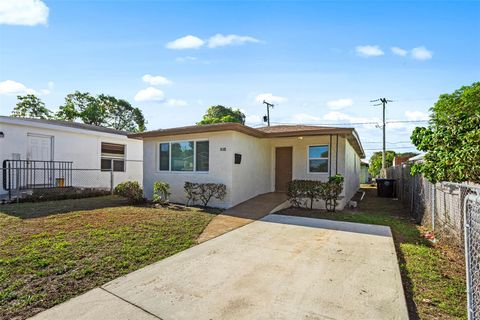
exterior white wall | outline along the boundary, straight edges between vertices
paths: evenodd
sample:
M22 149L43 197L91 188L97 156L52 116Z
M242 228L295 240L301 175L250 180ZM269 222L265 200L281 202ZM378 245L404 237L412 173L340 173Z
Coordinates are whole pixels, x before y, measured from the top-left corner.
M169 182L171 195L170 200L176 203L185 203L186 199L184 188L185 182L204 183L222 183L226 185L227 189L227 194L223 202L212 198L208 206L224 208L230 207L234 205L232 184L233 158L233 132L229 131L224 132L191 134L153 138L144 138L144 189L145 195L148 199L152 199L153 189L153 182L158 181ZM209 172L193 172L159 171L159 144L163 142L186 141L209 140ZM221 152L221 148L227 149Z
M232 204L235 205L260 194L266 193L271 191L271 173L270 166L271 162L270 141L267 139L260 139L241 133L233 132L232 150L233 154L238 153L242 155L242 159L240 164L233 164L232 190ZM232 162L233 163L233 155Z
M345 179L344 188L345 198L347 202L353 197L358 190L360 186L360 158L354 149L348 141L346 141L345 158L345 170L344 175Z
M97 169L95 170L72 170L73 186L84 187L97 187L110 188L110 172L100 172L101 143L106 142L126 145L126 168L125 172L114 172L114 185L127 180L135 180L141 184L143 179L143 144L141 140L127 138L127 136L46 124L23 121L17 124L0 121L0 131L4 133L4 137L0 139L0 165L5 160L12 159L13 154L19 154L21 160L27 160L28 134L35 134L53 137L53 161L73 161L73 169ZM0 185L0 194L5 192Z

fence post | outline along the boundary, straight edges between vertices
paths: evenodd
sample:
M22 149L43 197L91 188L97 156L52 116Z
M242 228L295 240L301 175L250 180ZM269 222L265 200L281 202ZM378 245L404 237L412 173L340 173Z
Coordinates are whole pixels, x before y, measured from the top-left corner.
M21 170L19 166L17 166L16 171L16 195L17 197L16 202L19 203L20 193L20 170Z
M435 220L436 202L436 184L434 183L432 183L432 193L431 210L432 227L432 231L435 231Z
M111 186L110 187L110 192L112 196L114 193L114 180L113 167L110 171L110 182Z

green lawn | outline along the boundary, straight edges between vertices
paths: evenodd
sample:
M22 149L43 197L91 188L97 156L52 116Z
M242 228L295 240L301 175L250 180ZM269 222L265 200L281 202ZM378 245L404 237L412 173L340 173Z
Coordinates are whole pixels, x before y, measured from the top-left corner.
M33 203L25 203L0 206L0 318L25 318L118 277L193 246L197 238L214 215L199 209L185 209L181 207L157 208L126 205L123 199L112 196L106 197Z
M297 215L318 218L390 226L393 234L408 306L411 319L466 319L466 294L464 261L462 252L457 248L440 245L433 245L428 241L421 237L422 229L406 216L406 212L398 201L392 199L375 197L376 189L365 189L368 193L357 209L333 213L316 210L288 209L278 213L282 214Z

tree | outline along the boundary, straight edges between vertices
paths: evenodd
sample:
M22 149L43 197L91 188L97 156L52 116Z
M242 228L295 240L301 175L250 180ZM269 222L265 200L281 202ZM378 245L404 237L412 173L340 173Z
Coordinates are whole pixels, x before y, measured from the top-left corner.
M12 116L17 117L21 117L43 119L47 119L51 118L51 111L46 108L44 103L37 97L33 94L28 94L24 96L17 95L18 101L11 114Z
M428 127L416 127L411 137L412 143L420 150L426 152L423 163L416 163L412 169L412 174L421 173L431 182L445 181L460 182L468 181L480 183L480 81L469 86L465 86L450 94L442 94L431 109L431 116Z
M196 124L201 125L219 123L234 122L244 124L245 122L245 114L238 109L233 109L229 107L225 107L221 105L210 106L200 122Z
M380 175L380 171L382 167L382 152L374 152L371 157L370 159L370 163L368 171L373 177L377 177ZM396 154L395 151L387 150L386 152L385 159L386 159L385 163L386 167L388 167L392 166L393 162L393 160Z
M84 93L77 91L65 97L65 104L59 108L56 117L61 120L72 121L79 119L84 123L100 126L110 127L119 130L123 130L133 132L140 132L145 130L145 119L141 110L132 106L125 100L116 98L112 96L101 94L95 97L87 92Z

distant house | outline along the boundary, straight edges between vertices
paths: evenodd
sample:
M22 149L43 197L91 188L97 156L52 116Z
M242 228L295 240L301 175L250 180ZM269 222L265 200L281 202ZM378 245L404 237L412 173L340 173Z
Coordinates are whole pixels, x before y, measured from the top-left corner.
M369 183L371 179L371 176L368 170L369 168L369 162L363 159L362 158L360 165L360 183Z
M18 188L23 190L39 188L48 188L69 185L78 187L101 188L110 188L111 184L110 170L114 171L115 184L128 180L136 180L140 182L143 180L143 146L141 140L129 138L127 132L80 123L63 121L34 119L0 116L0 161L2 177L0 191L0 195L5 195L13 188Z
M188 182L207 183L224 183L227 187L227 197L222 201L214 201L211 205L226 208L231 207L260 194L271 192L286 192L288 182L294 179L307 179L327 181L329 177L338 173L346 177L339 207L344 207L359 188L361 167L360 159L364 158L364 152L357 132L352 128L342 128L296 125L286 125L257 128L253 128L237 123L222 123L209 125L180 127L132 134L128 137L144 139L143 153L143 180L146 196L151 199L153 183L158 180L165 181L171 185L171 201L185 203L184 183Z

